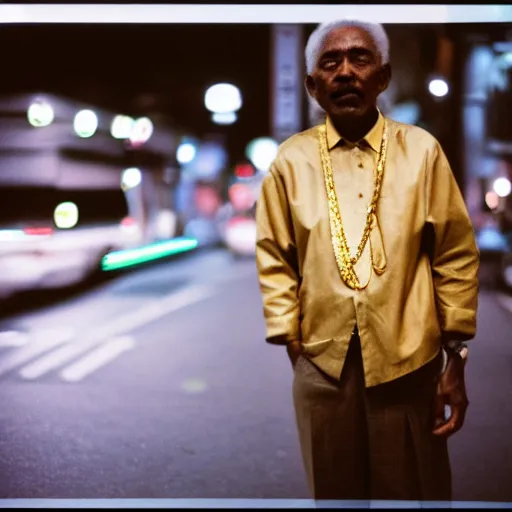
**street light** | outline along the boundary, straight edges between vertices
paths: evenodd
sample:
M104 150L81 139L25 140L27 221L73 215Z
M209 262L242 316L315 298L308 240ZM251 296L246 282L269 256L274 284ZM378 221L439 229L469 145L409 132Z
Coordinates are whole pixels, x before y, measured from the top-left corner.
M503 198L509 196L512 190L512 185L509 179L504 177L500 177L495 180L493 184L493 190L498 196Z
M210 112L218 114L224 114L236 112L242 107L242 98L240 90L234 85L227 83L218 83L208 88L205 94L204 100L205 106Z
M438 78L430 80L428 87L431 94L437 97L443 97L447 95L449 91L449 87L447 82L441 78Z

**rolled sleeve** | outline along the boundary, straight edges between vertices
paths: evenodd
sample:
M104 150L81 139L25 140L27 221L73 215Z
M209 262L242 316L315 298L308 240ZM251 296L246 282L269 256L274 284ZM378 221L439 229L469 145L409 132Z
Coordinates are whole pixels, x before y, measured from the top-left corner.
M273 316L266 318L267 334L266 340L272 344L286 344L299 339L300 337L300 331L298 327L299 323L299 317L298 310L277 317Z
M260 196L257 203L256 214L257 229L256 260L260 288L263 304L263 309L266 326L266 341L273 344L286 344L300 338L300 330L298 292L299 281L297 267L297 254L284 184L277 170L277 163L275 162L263 182Z
M474 337L476 332L476 310L445 306L440 312L442 316L443 331L447 339L452 339L468 340Z
M476 333L476 323L478 300L478 282L479 254L472 225L461 193L446 157L439 144L436 144L431 156L427 190L427 221L433 225L435 236L435 245L432 264L433 277L439 317L443 336L446 340L455 339L463 341L473 338Z

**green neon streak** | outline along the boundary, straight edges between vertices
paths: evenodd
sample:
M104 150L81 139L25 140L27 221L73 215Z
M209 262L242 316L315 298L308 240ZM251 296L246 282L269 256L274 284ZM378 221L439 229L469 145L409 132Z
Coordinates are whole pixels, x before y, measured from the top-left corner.
M110 271L140 264L169 256L189 251L195 249L198 245L198 241L191 238L178 238L168 241L155 243L138 248L112 252L106 255L102 260L101 267L103 271Z

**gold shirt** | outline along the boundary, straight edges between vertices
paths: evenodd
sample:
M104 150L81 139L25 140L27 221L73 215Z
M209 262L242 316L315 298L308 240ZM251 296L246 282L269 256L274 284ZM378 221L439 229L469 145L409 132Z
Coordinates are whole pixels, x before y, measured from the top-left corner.
M304 355L331 377L339 380L352 334L357 324L361 340L366 386L372 386L393 380L419 368L437 355L443 338L465 340L473 338L476 331L479 255L472 226L461 194L443 150L435 138L421 128L386 119L388 127L388 150L377 216L363 254L355 267L360 283L369 285L363 290L351 290L341 279L332 247L328 205L316 127L293 136L281 145L277 156L264 180L256 211L257 231L256 257L268 342L282 345L294 340L301 340ZM373 178L384 127L384 117L380 115L375 125L359 143L353 144L343 139L327 119L327 141L344 229L352 254L360 242L366 219L366 210L373 191Z

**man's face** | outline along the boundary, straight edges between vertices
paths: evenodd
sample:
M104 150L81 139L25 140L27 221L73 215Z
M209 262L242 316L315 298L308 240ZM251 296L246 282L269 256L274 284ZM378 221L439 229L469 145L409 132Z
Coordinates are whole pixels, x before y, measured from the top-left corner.
M315 69L306 79L306 85L310 94L314 97L322 108L333 118L361 117L376 106L377 97L387 88L391 75L390 65L382 65L378 51L372 38L365 30L357 27L343 27L332 31L326 39L321 49Z

